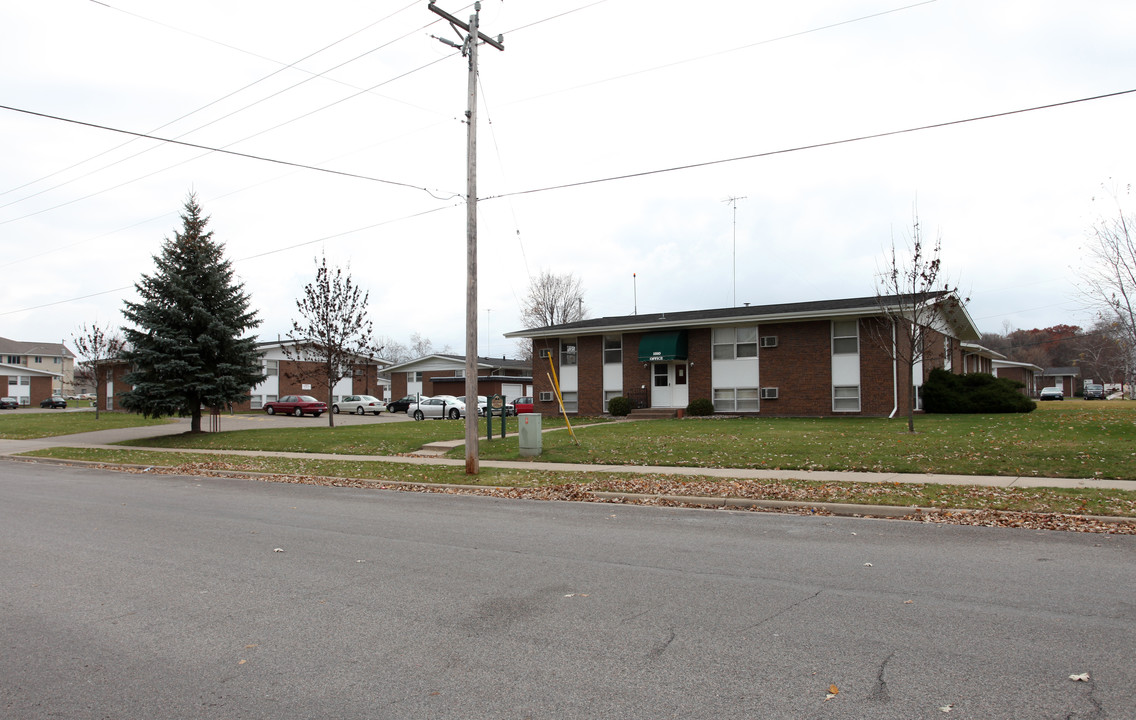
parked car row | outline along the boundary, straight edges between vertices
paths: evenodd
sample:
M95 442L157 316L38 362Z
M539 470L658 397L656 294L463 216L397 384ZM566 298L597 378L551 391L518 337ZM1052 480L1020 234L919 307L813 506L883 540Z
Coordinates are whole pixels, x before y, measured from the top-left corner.
M377 416L385 409L388 413L405 412L415 420L430 418L458 419L466 415L466 404L463 398L450 395L427 396L423 395L408 395L385 404L378 398L368 395L349 395L331 405L331 413L353 413L359 415L370 413ZM268 415L283 414L297 416L310 415L317 417L328 410L327 404L309 395L287 395L277 400L264 403L263 409ZM533 412L533 397L523 395L505 405L505 415ZM484 417L488 404L488 397L477 396L477 414Z

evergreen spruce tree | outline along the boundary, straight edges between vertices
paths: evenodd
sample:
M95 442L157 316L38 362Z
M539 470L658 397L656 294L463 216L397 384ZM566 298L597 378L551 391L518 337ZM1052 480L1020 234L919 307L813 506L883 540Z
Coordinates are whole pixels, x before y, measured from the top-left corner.
M164 242L160 255L154 257L157 270L152 276L145 275L135 286L142 302L125 302L124 316L137 327L123 327L127 348L121 355L134 367L124 380L134 388L120 395L123 407L150 417L191 416L191 432L201 432L201 407L218 408L247 399L249 390L264 379L254 337L244 334L261 324L241 283L235 282L230 262L223 257L224 246L214 241L193 192L185 202L182 231Z

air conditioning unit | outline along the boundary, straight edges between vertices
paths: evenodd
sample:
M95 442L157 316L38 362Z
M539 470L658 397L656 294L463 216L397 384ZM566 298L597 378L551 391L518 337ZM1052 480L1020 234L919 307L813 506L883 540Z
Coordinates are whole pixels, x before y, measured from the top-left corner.
M543 391L539 393L539 400L542 402L551 402L553 399L553 393L550 391Z
M539 358L544 359L551 358L552 354L550 349L541 349L539 352Z
M773 348L778 346L778 336L761 336L760 339L760 348Z
M760 399L778 399L779 395L778 388L776 387L765 387L760 389Z

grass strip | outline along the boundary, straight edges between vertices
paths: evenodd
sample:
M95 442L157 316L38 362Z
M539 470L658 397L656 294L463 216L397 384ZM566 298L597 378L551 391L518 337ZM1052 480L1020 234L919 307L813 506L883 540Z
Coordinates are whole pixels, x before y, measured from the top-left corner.
M188 453L60 447L28 452L26 456L154 466L171 466L185 472L232 471L290 475L342 477L381 482L418 482L445 485L456 484L519 488L562 488L569 485L583 491L745 498L763 500L786 500L804 504L824 502L895 506L1136 517L1136 492L1109 489L1003 488L915 483L830 482L806 480L727 480L703 477L677 478L662 474L566 472L489 468L485 466L473 481L460 466L304 458L257 457Z
M132 413L106 412L100 414L97 420L93 412L74 413L61 411L55 412L34 412L6 411L0 418L0 439L22 440L52 437L96 431L165 424L172 422L169 418L155 419L148 419Z

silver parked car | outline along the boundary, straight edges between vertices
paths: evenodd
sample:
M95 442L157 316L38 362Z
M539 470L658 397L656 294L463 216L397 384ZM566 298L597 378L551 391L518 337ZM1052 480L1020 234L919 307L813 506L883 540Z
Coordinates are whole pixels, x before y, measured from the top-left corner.
M1052 400L1063 401L1063 391L1061 387L1047 387L1042 389L1039 396L1039 400L1045 401L1046 400Z
M332 405L332 412L337 414L341 412L362 415L369 413L376 415L380 415L381 411L385 409L385 403L378 398L368 395L348 395Z
M424 399L417 403L409 405L406 413L415 420L422 420L427 418L440 419L446 418L457 419L465 416L466 406L462 401L453 396L442 395Z

